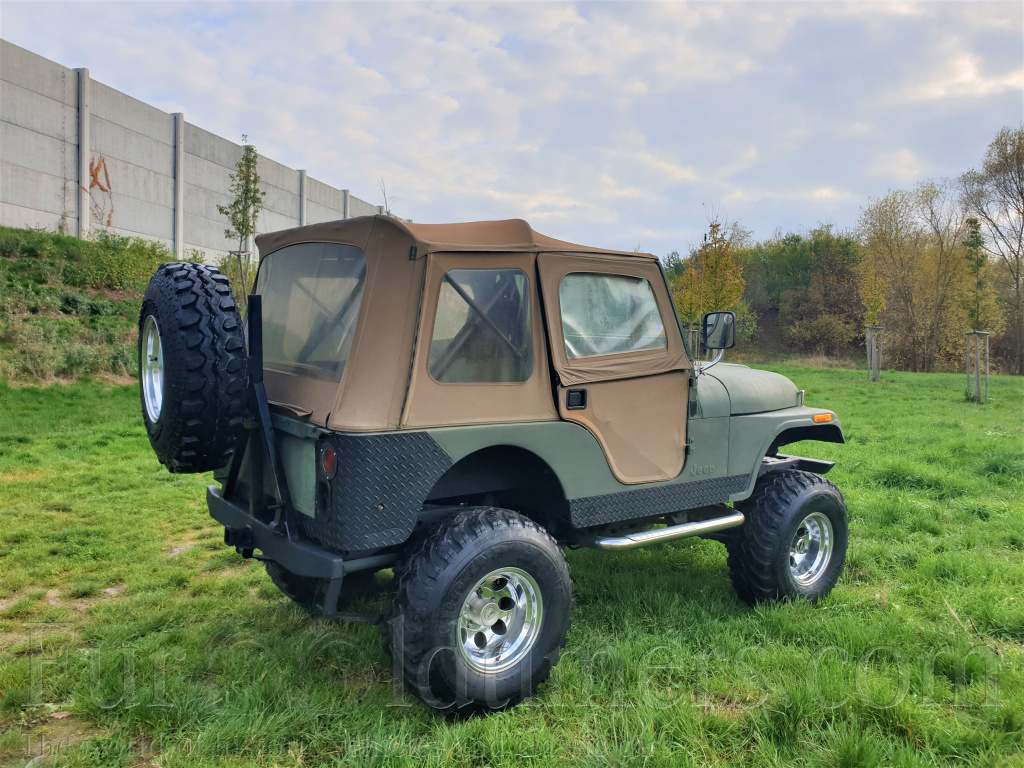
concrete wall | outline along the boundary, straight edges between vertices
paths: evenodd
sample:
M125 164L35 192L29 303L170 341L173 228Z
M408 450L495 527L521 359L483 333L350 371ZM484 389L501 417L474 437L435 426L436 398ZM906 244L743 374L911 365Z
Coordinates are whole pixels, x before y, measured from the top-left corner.
M87 69L69 69L0 39L0 225L59 229L85 237L104 229L124 235L144 237L164 243L179 256L191 249L203 250L211 260L239 245L223 238L227 223L216 207L230 202L230 176L242 154L241 146L186 122L182 114L171 115L91 79ZM381 208L262 156L258 167L266 197L258 225L259 232L383 212Z

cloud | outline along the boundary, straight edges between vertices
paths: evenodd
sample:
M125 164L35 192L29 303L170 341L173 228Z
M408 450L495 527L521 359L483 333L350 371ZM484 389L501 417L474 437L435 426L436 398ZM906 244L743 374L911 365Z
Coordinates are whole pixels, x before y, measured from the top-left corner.
M950 59L942 71L920 83L909 87L904 94L907 99L913 101L924 101L963 97L978 99L1011 91L1019 93L1024 92L1024 67L1008 71L986 75L981 70L980 56L966 53Z
M894 151L879 154L869 168L868 173L873 176L892 179L899 183L911 183L922 178L922 165L916 157L913 151L909 149L901 149Z
M976 164L998 128L1021 121L1024 84L1023 8L1010 3L523 3L55 3L3 0L3 37L68 66L88 66L94 78L168 111L183 111L190 122L232 139L246 132L262 153L377 204L382 177L399 213L421 222L526 217L562 239L664 253L697 240L706 223L704 204L723 207L758 236L832 220L850 226L869 196L928 177L954 174Z

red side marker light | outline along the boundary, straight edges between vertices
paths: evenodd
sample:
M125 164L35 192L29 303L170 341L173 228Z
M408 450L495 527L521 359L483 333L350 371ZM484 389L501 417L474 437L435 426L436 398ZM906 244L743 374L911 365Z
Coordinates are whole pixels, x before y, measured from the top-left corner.
M321 455L321 464L323 472L329 477L333 476L336 469L337 459L335 451L331 447L327 446L323 448Z

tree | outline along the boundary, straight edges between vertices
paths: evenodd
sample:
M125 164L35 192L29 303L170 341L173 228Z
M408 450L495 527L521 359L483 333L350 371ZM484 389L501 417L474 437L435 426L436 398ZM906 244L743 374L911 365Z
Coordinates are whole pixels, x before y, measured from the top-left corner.
M857 337L862 314L858 305L859 271L863 251L852 234L836 230L826 223L805 234L776 232L770 239L736 250L736 261L743 266L746 283L744 298L759 320L759 344L770 347L791 348L794 343L809 351L831 354L848 352Z
M260 189L261 180L258 170L258 153L255 147L247 142L247 135L242 135L243 146L242 155L236 166L236 172L230 175L231 182L230 191L233 196L231 204L217 206L219 213L228 219L229 227L225 229L225 239L238 241L238 249L233 254L236 260L237 273L228 277L235 277L240 284L235 290L241 300L241 305L245 306L255 275L252 271L252 253L243 249L246 239L255 235L257 222L264 205L265 191Z
M985 152L981 169L968 171L960 179L963 204L971 215L978 220L983 240L981 247L995 265L995 280L1007 306L1007 323L1015 371L1019 375L1024 375L1024 122L1017 128L1005 127L999 131Z
M698 326L705 312L735 310L742 299L745 283L742 275L743 269L733 260L733 244L729 234L743 231L734 226L730 229L721 220L713 219L709 224L709 230L704 242L683 262L680 276L669 279L673 297L682 322L692 327Z
M878 326L880 314L886 307L885 297L887 286L884 280L880 277L878 269L873 259L866 260L862 264L859 286L859 293L862 305L865 311L864 321L866 326Z
M964 335L969 328L969 300L973 288L968 249L964 246L968 225L953 185L948 182L925 182L910 190L896 190L871 202L862 212L860 226L869 269L863 274L874 282L874 287L861 286L861 297L873 297L877 306L880 298L879 318L887 329L887 347L901 365L915 371L932 371L939 367L951 367L960 360Z
M967 235L963 245L967 252L966 258L969 272L971 276L970 289L966 299L969 327L976 331L987 330L991 333L1000 333L1004 327L1004 322L996 295L992 289L992 266L983 248L984 240L981 234L980 222L972 216L966 220Z

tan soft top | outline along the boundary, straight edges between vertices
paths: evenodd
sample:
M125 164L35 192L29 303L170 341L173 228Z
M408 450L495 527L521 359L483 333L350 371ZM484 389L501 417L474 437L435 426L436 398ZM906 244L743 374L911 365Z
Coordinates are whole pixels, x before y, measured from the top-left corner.
M655 256L569 244L537 233L523 220L443 224L412 224L380 215L317 224L260 235L257 240L261 259L285 247L307 243L337 243L360 247L366 258L366 282L345 372L340 382L266 368L265 382L269 400L288 411L307 414L311 422L339 430L359 432L423 427L552 420L560 418L553 399L549 360L553 362L563 384L611 380L685 369L690 366L675 322L666 327L668 346L659 352L640 352L567 361L560 336L551 356L543 321L532 322L534 371L528 382L449 384L434 382L427 369L434 312L445 273L456 268L490 269L497 265L519 269L542 287L545 280L552 281L545 290L530 291L530 316L542 319L541 294L551 298L550 317L558 317L558 279L567 271L607 272L643 277L651 283L664 318L675 318L670 299ZM538 260L556 259L540 273L535 272Z
M650 260L657 260L652 254L630 252L590 247L558 240L536 232L526 220L516 219L445 224L407 223L393 217L377 215L327 222L260 235L256 239L261 258L285 246L307 242L335 242L351 244L364 248L371 238L388 240L403 239L408 241L408 245L417 249L416 256L422 256L436 252L525 252L598 253L627 256Z

